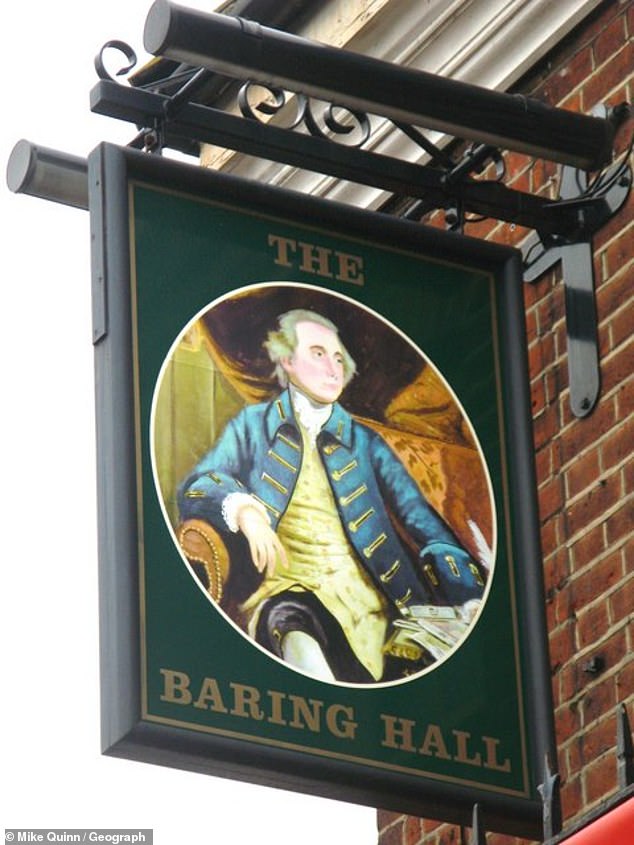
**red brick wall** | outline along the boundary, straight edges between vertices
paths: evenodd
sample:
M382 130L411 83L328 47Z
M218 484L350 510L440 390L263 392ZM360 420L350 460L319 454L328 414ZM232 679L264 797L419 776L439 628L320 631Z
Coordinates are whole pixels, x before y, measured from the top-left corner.
M535 446L553 690L564 824L570 823L616 791L616 706L626 702L630 720L634 724L634 634L631 623L634 613L634 463L631 458L634 448L634 191L626 205L594 238L594 265L599 328L602 389L598 405L587 419L572 417L569 404L563 288L560 265L525 289ZM555 105L589 114L595 105L634 102L634 4L629 0L608 0L568 38L516 89ZM378 811L379 845L467 845L469 832L451 825ZM507 185L552 196L558 196L558 168L553 164L507 153ZM517 245L527 233L511 225L488 221L469 227L468 234ZM634 130L631 119L617 136L617 153L623 153ZM489 833L488 845L518 845L525 840ZM591 659L599 658L603 667L597 672L588 671Z

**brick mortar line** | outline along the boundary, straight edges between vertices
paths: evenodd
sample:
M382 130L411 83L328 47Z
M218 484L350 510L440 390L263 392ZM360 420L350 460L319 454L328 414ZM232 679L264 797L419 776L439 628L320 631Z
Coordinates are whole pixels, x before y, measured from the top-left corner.
M552 334L556 334L557 330L560 330L565 324L565 313L558 314L554 315L553 321L549 327L540 326L540 309L537 309L537 313L535 315L539 332L533 341L528 346L541 342Z
M606 592L592 600L587 602L574 611L576 620L580 621L582 616L586 613L595 610L600 604L607 604L614 595L627 583L629 579L627 575L623 574L619 580ZM625 616L611 621L609 629L613 628L617 629L622 624L629 623L633 614L630 613Z
M599 644L610 638L613 634L630 623L634 617L631 611L625 616L611 622L598 639L594 640L592 645L581 646L563 662L561 666L575 664L587 654L596 650ZM554 639L572 625L574 629L580 622L580 618L584 613L595 609L608 594L604 594L595 600L586 604L582 608L574 610L574 615L569 616L551 628L550 633ZM624 575L610 591L609 597L616 593L629 579Z
M602 405L606 406L608 402L613 402L620 394L624 386L629 385L630 377L619 382L612 388L606 391L605 390L600 394L598 408ZM562 427L558 433L557 437L561 438L565 437L575 424L584 422L572 416ZM567 407L570 390L568 384L562 390L558 398ZM611 425L604 435L601 435L601 440L608 433L620 425L624 421L616 419Z
M621 539L621 541L604 549L590 561L586 564L582 565L578 568L573 569L566 580L566 586L571 579L576 576L580 577L586 574L597 565L604 562L605 559L618 552L623 551L628 539L627 537ZM573 559L571 562L574 566L574 544L569 546L567 542L565 545L559 548L565 548ZM622 578L627 580L629 573L625 570Z
M611 55L599 65L595 65L596 59L594 54L594 50L589 44L578 51L566 62L561 66L561 70L569 68L574 58L579 55L585 50L589 48L591 50L593 67L591 71L578 83L568 90L566 94L559 99L556 105L561 108L566 108L565 103L575 97L583 94L583 89L590 81L600 77L605 71L607 66L623 53L630 46L626 41L621 48ZM606 101L612 95L624 87L628 87L630 83L634 81L634 74L629 75L614 82L616 83L603 95L602 102Z
M612 479L614 475L621 473L627 463L631 461L633 454L631 451L625 456L623 460L613 466L606 469L600 467L599 475L595 476L587 483L585 487L578 492L573 494L568 490L568 472L562 468L559 474L563 476L562 480L563 486L564 503L561 507L573 507L590 493L606 484ZM622 492L622 500L627 499L627 490ZM575 462L570 462L569 469L573 467ZM623 488L623 482L620 487Z
M622 550L618 547L606 552L586 565L580 570L569 575L561 585L552 587L552 599L546 601L546 604L555 604L555 599L562 594L566 594L575 587L575 582L587 575L589 570L591 570L602 563L613 554L617 553ZM603 593L599 598L590 600L582 605L582 609L587 607L591 607L601 599L605 598L609 600L616 593L625 585L629 582L631 575L623 568L618 578L610 588L609 593ZM567 617L560 622L552 626L552 630L553 634L564 628L566 624L578 617L579 611L575 609L573 617Z
M634 256L630 258L614 272L610 274L607 268L601 267L602 280L597 285L596 293L597 297L608 290L612 284L617 285L622 281L622 277L628 274L634 264ZM633 296L628 296L623 303L620 303L615 310L616 313L622 306L631 302ZM607 260L607 252L600 256L602 266ZM634 238L634 231L631 236ZM604 271L606 275L603 277Z
M628 310L634 306L634 294L622 302L617 305L609 314L599 320L599 328L609 328L612 321L619 318ZM625 265L622 272L620 270L617 276L625 276L630 270L634 269L634 259ZM626 337L621 343L609 350L607 357L620 347L622 344L627 342L630 338ZM616 279L616 274L611 277L621 282L621 279Z
M575 651L575 659L582 655L589 654L592 652L596 653L613 635L622 631L627 634L628 627L631 621L631 614L615 623L608 625L604 632L596 639L592 643L585 646L578 645ZM575 635L579 632L575 630L573 632Z
M560 717L565 717L570 710L576 710L579 714L579 727L565 739L559 740L558 747L563 751L568 751L571 745L588 731L601 725L604 719L613 712L615 708L611 706L587 722L584 717L584 708L580 705L592 694L598 692L600 687L608 683L615 688L615 700L619 698L616 692L617 678L628 666L632 662L633 656L629 655L621 661L602 673L600 680L577 691L572 698L561 699L554 709L554 715L556 720ZM583 656L589 656L600 652L600 643L592 648L585 650ZM553 677L553 681L557 681L560 670ZM629 702L627 696L623 702ZM569 664L561 664L566 667ZM622 702L616 701L617 705Z
M621 507L622 507L625 500L621 499L618 503L603 511L597 518L586 524L576 532L568 538L570 542L574 542L577 539L584 536L584 534L592 530L597 526L606 524L609 519L616 514ZM630 499L629 495L626 499Z
M595 280L595 293L597 297L612 286L621 281L621 277L629 270L634 262L634 256L630 258L614 273L606 277L604 263L607 257L607 253L615 243L626 238L634 228L634 221L603 245L594 251L594 257L600 265L599 270L602 278ZM562 328L565 324L565 312L562 304L561 313L555 314L552 324L548 327L543 326L540 317L544 305L548 298L556 295L555 285L561 284L563 280L557 280L541 297L525 309L526 319L534 318L536 326L536 336L528 342L528 349L541 342L551 334ZM632 297L628 297L624 303L619 303L615 311L600 320L600 325L610 319L612 315L628 305Z
M576 460L609 436L624 422L629 418L630 414L622 420L615 420L601 435L586 446L568 461L562 463L562 469L568 466L572 461ZM572 417L568 422L563 425L552 439L553 443L558 440L563 442L571 431L575 425L583 424L585 422ZM616 398L619 394L622 388L629 381L626 380L616 385L609 391L601 395L597 408L600 408L601 403L605 406ZM558 400L567 402L569 395L569 388L567 385L559 395ZM591 416L587 419L591 420Z
M618 434L618 429L632 420L634 416L634 411L623 419L616 422L605 431L595 440L576 453L574 457L567 461L562 461L552 472L550 476L542 481L538 481L538 492L550 482L554 477L566 474L579 460L584 458L594 450L601 452L603 448L612 438L616 434ZM560 438L554 437L538 450L540 453L543 449L556 445ZM634 453L632 449L622 461L615 466L621 467L625 463L627 458L631 458ZM605 474L611 471L614 467L611 467L607 470L602 470L595 480L599 479ZM575 498L581 494L576 494Z
M628 233L631 228L634 228L634 221L624 221L622 228L617 231L610 239L601 245L595 252L601 253L615 242ZM615 161L609 166L612 166L617 162ZM619 158L622 159L624 155L620 155ZM632 128L634 132L634 127L632 127Z
M580 719L583 723L577 731L560 744L560 750L566 754L570 752L574 749L574 745L588 733L596 728L600 729L602 727L606 717L611 716L616 708L609 706L605 711L594 717L587 722L583 719L585 709L582 705L584 696L591 695L594 689L589 689L586 693L581 693L576 703L578 707ZM615 671L608 680L611 680L616 687L616 676L619 671ZM581 774L588 763L585 763L583 767L572 770ZM609 747L593 759L599 759L604 753L608 753L610 749ZM617 704L624 703L629 703L626 697L623 702L617 700ZM614 743L612 750L616 744L616 736L614 736Z

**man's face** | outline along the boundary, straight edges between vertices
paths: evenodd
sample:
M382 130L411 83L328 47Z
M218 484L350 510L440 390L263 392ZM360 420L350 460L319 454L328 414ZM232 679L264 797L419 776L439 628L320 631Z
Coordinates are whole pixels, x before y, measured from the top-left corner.
M281 363L288 376L289 381L314 401L324 404L332 403L338 399L344 386L344 367L341 346L335 332L321 324L309 321L303 321L296 324L297 346L291 357L282 359Z

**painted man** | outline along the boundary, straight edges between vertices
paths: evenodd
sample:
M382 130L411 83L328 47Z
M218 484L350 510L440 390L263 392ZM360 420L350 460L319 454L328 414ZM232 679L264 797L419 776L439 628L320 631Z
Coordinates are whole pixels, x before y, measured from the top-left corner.
M394 625L415 625L425 608L435 614L468 618L483 595L483 571L460 544L451 529L431 507L392 450L376 432L355 420L337 401L357 367L340 340L334 324L316 312L297 309L280 316L278 330L270 333L265 344L282 388L280 396L269 402L245 407L226 427L214 446L179 489L180 518L203 518L219 530L243 534L254 566L261 575L260 584L242 606L252 638L295 667L323 680L365 684L386 680L386 641ZM411 540L415 555L405 545L394 522Z

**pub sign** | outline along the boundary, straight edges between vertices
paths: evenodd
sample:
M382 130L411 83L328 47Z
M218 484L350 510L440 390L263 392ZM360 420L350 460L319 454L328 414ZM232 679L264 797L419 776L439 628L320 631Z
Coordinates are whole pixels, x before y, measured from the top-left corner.
M545 754L553 751L544 631L519 264L516 251L127 150L103 144L89 158L94 333L97 374L103 741L106 753L464 823L479 802L488 829L539 836L541 811L538 789Z

